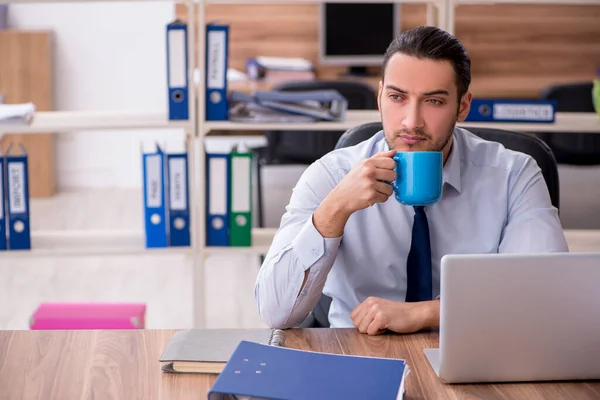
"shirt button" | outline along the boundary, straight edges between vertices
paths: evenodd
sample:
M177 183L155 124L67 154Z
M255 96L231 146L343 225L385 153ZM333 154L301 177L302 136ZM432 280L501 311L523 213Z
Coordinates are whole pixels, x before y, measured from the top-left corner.
M313 249L313 253L316 257L318 255L318 251L315 249Z

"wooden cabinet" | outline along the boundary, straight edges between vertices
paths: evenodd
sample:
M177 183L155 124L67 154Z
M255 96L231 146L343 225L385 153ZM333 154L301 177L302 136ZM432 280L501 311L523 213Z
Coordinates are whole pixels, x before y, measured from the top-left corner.
M53 90L52 31L14 30L0 30L0 93L4 98L4 103L19 103L34 102L37 111L53 111ZM28 152L30 197L47 197L56 194L55 147L55 137L54 133L24 134L12 134L8 131L0 140L0 145L5 153L10 143L15 145L22 144Z

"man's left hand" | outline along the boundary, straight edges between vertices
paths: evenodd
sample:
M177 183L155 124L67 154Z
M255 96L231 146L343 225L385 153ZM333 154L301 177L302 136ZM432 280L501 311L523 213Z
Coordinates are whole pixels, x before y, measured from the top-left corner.
M399 333L412 333L427 328L439 327L439 301L411 302L400 302L374 297L369 297L355 308L350 315L354 326L362 333L366 333L370 335L377 335L389 330Z

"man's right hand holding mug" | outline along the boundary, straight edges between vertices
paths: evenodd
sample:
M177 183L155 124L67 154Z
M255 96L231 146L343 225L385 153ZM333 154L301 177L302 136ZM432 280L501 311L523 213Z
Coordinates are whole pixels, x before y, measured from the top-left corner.
M313 224L323 237L330 238L342 236L346 222L353 212L372 206L376 203L384 203L393 193L393 187L388 182L394 182L396 178L394 155L397 154L395 150L379 152L371 157L363 160L355 165L351 170L320 204L313 214Z

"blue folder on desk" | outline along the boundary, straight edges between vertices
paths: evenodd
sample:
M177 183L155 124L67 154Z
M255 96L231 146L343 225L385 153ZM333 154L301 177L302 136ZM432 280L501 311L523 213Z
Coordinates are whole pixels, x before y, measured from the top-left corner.
M297 400L303 399L320 400L330 399L359 400L369 399L386 400L402 399L404 391L404 381L408 368L403 360L397 359L368 357L311 352L261 344L245 341L241 341L209 392L208 400L222 400L245 396L262 399Z

